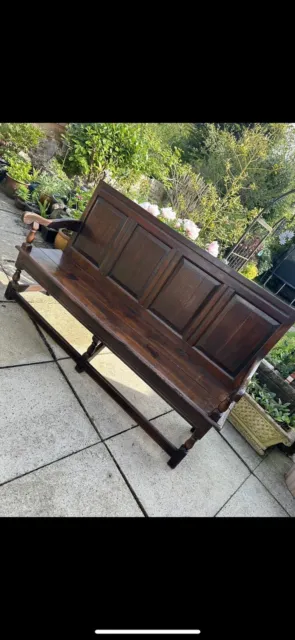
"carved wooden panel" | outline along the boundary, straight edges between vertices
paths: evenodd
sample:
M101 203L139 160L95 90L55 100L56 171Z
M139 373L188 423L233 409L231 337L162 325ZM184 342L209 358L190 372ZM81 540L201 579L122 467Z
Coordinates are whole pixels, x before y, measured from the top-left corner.
M94 204L85 221L82 233L78 234L74 242L75 249L81 252L92 261L96 264L100 265L122 227L127 219L127 216L117 209L109 204L99 197Z
M141 227L137 226L130 239L126 245L111 271L110 276L136 297L141 295L144 289L159 267L162 260L170 250L170 247L166 245Z
M153 312L179 332L182 332L195 315L210 298L220 285L220 282L208 274L186 259L182 259L180 263L156 297L150 308Z
M253 354L258 351L261 347L279 326L279 323L271 317L238 295L234 295L222 311L215 319L196 344L197 349L204 353L228 372L232 374L238 373L247 363Z

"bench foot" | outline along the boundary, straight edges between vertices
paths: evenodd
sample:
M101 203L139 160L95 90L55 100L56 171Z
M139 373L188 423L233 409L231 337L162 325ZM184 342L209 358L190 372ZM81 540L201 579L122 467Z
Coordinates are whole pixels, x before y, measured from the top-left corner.
M188 449L183 445L173 453L167 464L173 469L175 469L178 465L188 453Z
M75 367L75 370L79 373L83 372L85 367L85 363L92 357L98 353L104 346L104 344L98 339L94 336L93 335L92 342L85 353L81 355L81 357L77 363Z
M14 274L5 291L5 298L8 300L14 300L16 297L16 293L18 290L18 283L20 279L21 273L21 269L17 268Z
M10 281L5 291L5 298L8 300L15 300L16 296L16 292L14 287L11 281Z

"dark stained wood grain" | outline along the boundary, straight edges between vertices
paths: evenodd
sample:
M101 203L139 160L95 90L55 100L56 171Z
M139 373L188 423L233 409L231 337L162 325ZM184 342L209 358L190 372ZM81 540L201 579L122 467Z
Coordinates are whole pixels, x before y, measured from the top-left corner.
M19 251L15 281L10 288L9 295L16 295L20 270L24 269L86 327L96 337L81 361L80 355L75 358L90 373L88 360L99 341L107 346L142 378L181 415L194 427L193 434L180 449L165 443L143 419L142 425L171 455L171 468L175 467L193 444L207 432L233 400L238 400L244 392L250 372L295 321L295 311L271 294L243 277L152 216L142 208L102 182L93 195L65 252L28 247L25 243Z
M151 305L151 311L158 315L181 334L194 316L198 313L220 285L220 282L203 271L190 261L183 259L168 280Z

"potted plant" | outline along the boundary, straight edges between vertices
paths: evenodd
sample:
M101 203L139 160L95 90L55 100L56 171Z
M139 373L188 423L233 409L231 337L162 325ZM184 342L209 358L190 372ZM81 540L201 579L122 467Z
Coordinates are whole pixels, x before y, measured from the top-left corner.
M54 247L63 251L66 249L73 233L72 231L65 229L59 229L56 235L54 242Z
M7 168L8 164L6 160L3 159L5 158L0 157L0 182L1 182L5 179L7 172Z
M25 185L20 185L15 193L15 204L17 208L24 211L24 210L28 210L27 205L29 204L30 198L30 193L28 187Z
M6 194L10 197L14 197L16 190L22 185L27 186L30 181L31 163L24 160L15 155L10 154L8 160L7 174L4 183L4 189Z
M67 181L64 181L55 175L50 175L44 172L38 178L39 183L36 188L35 192L39 200L39 201L43 202L47 201L49 203L50 207L54 204L61 201L68 193L70 189L70 186Z
M263 455L266 449L271 446L281 443L290 446L295 440L295 414L291 415L289 408L289 403L282 403L275 393L269 391L265 385L261 385L255 375L248 386L247 392L233 408L230 413L228 418L231 423L245 438L260 455Z

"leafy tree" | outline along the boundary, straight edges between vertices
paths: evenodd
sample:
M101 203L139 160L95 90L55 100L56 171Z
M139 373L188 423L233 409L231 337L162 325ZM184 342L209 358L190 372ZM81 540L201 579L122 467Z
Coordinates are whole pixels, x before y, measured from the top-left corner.
M156 128L150 124L104 123L74 124L69 125L65 135L65 140L70 149L63 166L69 175L82 175L90 182L98 180L105 170L111 171L115 178L130 184L142 173L150 177L154 177L165 182L169 173L170 168L179 158L179 152L163 142Z
M96 181L105 170L116 171L139 168L139 149L141 146L140 125L133 124L129 125L124 123L95 123L81 124L73 123L68 126L65 136L65 140L69 147L69 152L63 166L70 176L79 175L85 176L89 182Z
M34 125L31 123L0 123L0 143L9 150L17 152L23 151L27 153L39 144L39 143L45 136L44 132L39 127Z

